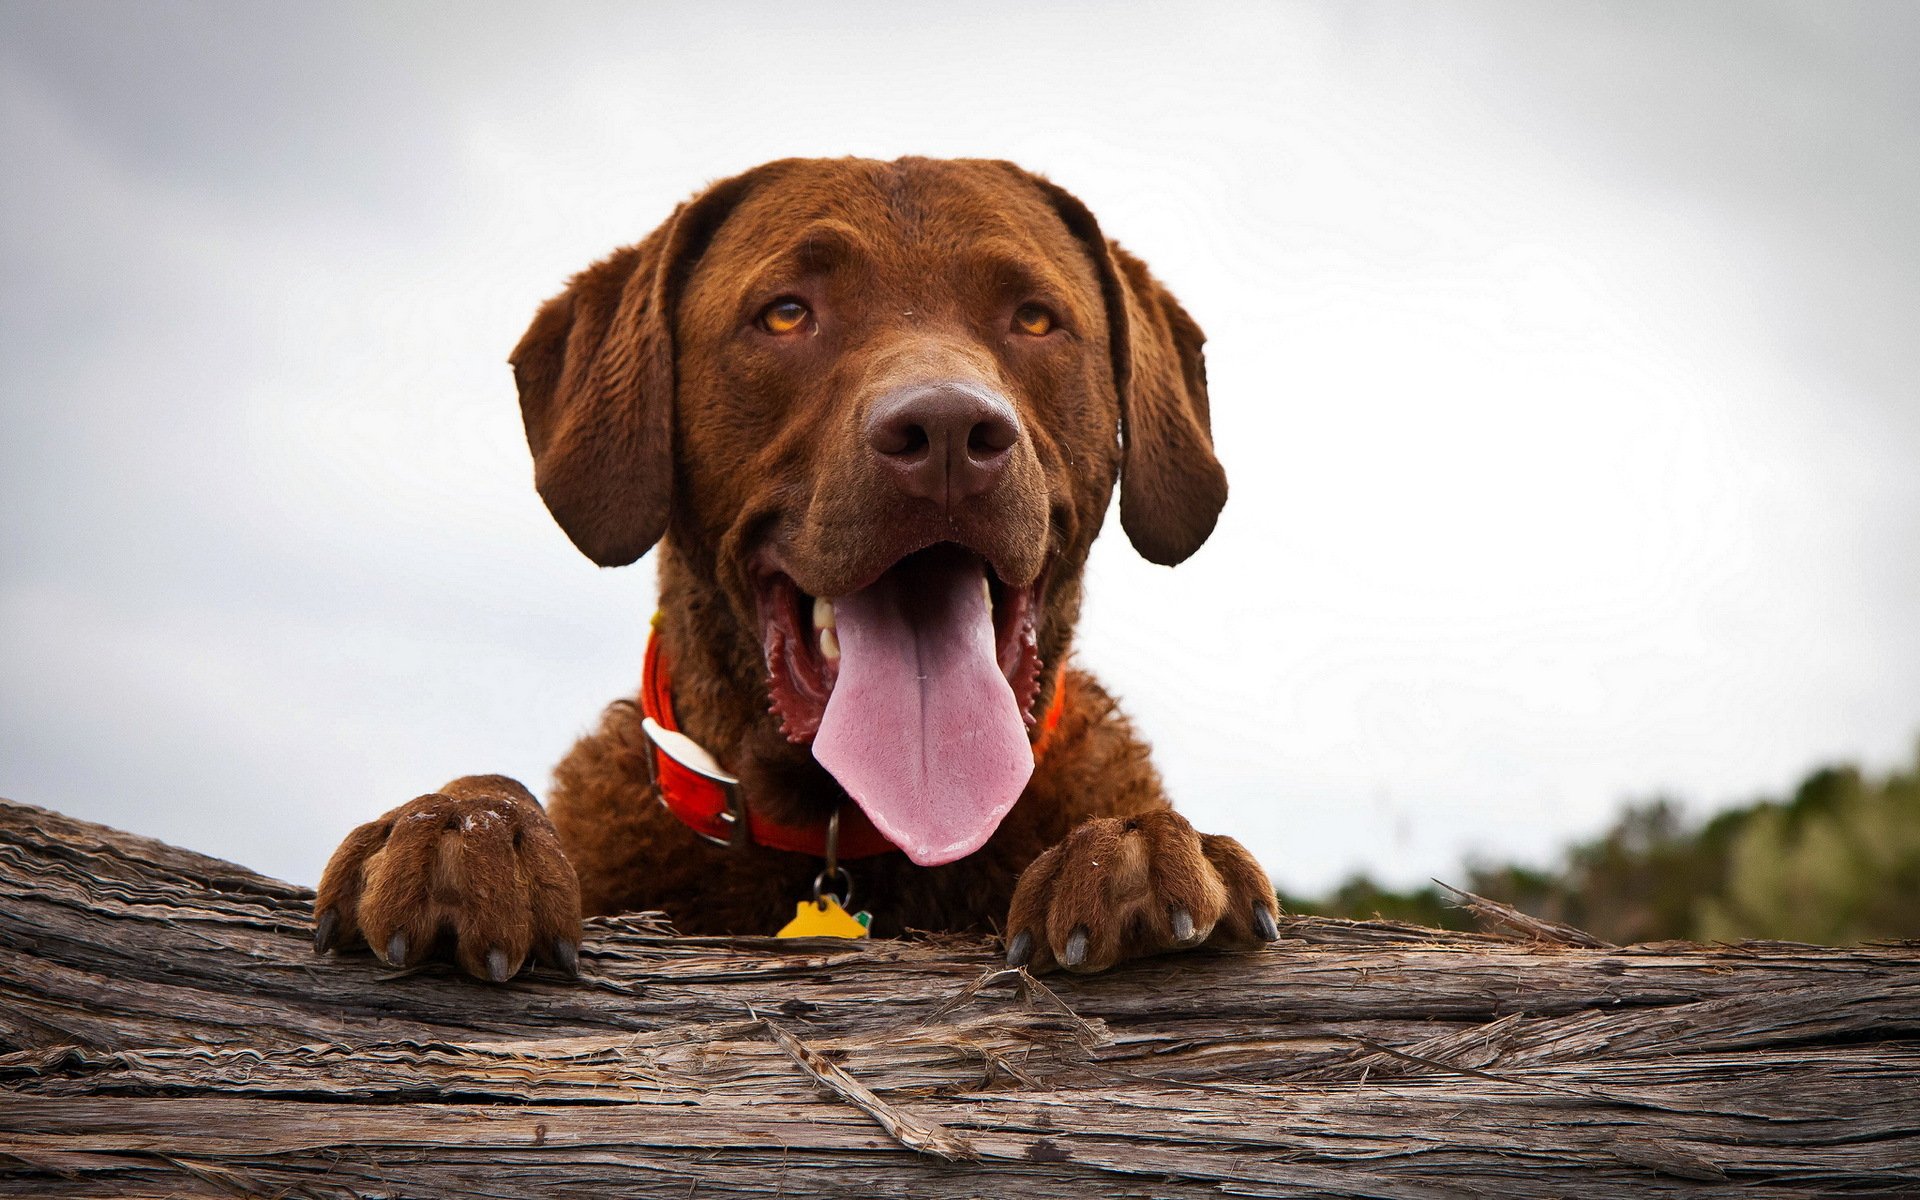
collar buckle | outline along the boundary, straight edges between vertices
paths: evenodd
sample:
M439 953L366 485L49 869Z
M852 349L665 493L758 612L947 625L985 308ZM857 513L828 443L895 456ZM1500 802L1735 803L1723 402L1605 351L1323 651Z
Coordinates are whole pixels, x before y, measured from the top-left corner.
M714 845L738 849L749 843L748 812L739 780L724 770L706 749L681 732L668 729L649 716L643 716L641 727L658 752L672 759L676 764L714 784L724 798L724 807L714 814L727 830L727 837L720 837L688 826L697 836ZM662 805L673 811L666 798L666 790L659 777L659 767L654 753L648 753L646 762L649 778Z

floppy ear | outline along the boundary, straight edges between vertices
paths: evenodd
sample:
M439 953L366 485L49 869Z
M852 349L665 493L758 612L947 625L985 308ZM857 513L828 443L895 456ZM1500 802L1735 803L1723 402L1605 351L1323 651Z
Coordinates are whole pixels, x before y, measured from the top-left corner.
M1091 213L1077 198L1044 178L1021 171L1042 188L1072 232L1086 244L1100 275L1107 310L1114 379L1119 393L1124 452L1120 504L1121 525L1137 551L1151 562L1172 566L1192 555L1208 538L1228 495L1225 474L1213 451L1201 328L1139 260L1103 235Z
M544 303L511 356L527 438L534 459L536 488L559 525L581 551L601 566L622 566L642 556L665 533L672 503L675 364L672 326L679 292L693 264L744 189L745 176L722 182L680 208L640 244L624 248L576 275L563 293Z

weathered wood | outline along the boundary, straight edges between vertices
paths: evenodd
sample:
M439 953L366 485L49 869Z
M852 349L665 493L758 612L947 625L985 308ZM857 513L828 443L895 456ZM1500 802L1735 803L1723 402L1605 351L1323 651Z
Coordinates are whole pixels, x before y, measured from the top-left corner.
M216 860L22 805L0 804L0 1195L563 1196L752 1194L966 1196L1662 1196L1920 1194L1920 945L1832 949L1782 944L1604 947L1473 898L1508 934L1453 934L1386 923L1293 919L1270 952L1167 957L1086 979L1005 971L985 941L950 938L864 943L678 938L651 916L590 922L580 984L536 974L496 988L437 967L394 973L365 957L317 960L309 950L310 893Z

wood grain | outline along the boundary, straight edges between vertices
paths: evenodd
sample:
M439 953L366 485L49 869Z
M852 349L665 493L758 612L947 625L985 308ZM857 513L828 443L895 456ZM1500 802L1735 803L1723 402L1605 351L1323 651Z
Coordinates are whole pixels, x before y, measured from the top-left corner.
M1005 971L989 942L951 937L853 943L678 937L649 915L590 922L579 984L536 973L493 987L435 966L397 974L364 957L313 957L309 892L216 860L42 810L0 801L0 1196L728 1196L1324 1196L1328 1197L1920 1195L1920 946L1611 946L1468 897L1500 934L1455 934L1381 922L1290 919L1274 950L1161 958L1089 978Z

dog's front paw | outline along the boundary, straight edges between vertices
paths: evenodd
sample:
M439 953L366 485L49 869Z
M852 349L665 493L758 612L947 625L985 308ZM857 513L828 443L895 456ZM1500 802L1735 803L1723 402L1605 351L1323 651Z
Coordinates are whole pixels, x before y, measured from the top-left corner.
M581 927L579 882L544 811L521 784L498 775L460 778L352 831L329 861L316 896L314 942L316 953L367 946L391 966L410 966L431 958L451 958L474 977L502 983L518 973L531 956L570 975L577 974Z
M1078 972L1101 971L1125 959L1202 945L1251 946L1276 940L1278 905L1270 881L1250 854L1234 838L1198 834L1186 820L1169 810L1127 818L1089 819L1027 867L1017 885L1007 924L1008 964L1043 972L1057 965Z

